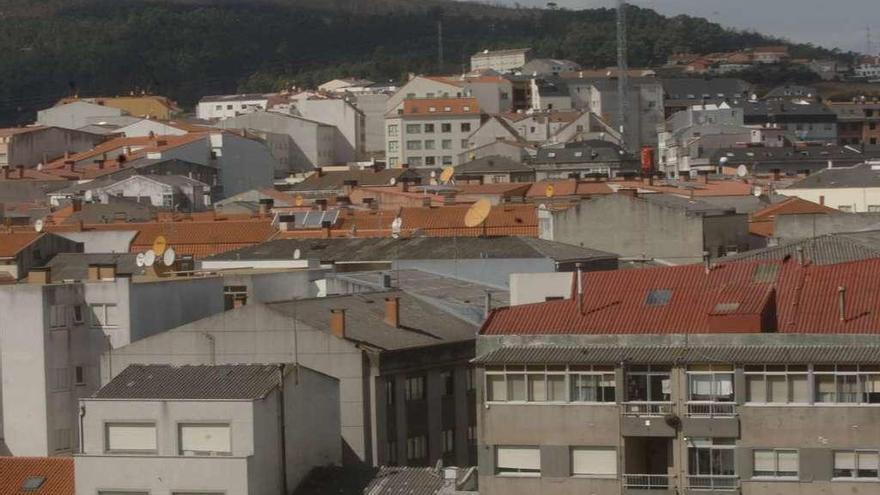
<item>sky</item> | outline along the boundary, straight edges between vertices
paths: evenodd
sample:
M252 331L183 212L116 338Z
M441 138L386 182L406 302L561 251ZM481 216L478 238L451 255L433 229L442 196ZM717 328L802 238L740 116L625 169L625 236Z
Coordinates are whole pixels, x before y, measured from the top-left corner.
M752 30L789 39L796 42L810 42L824 47L865 52L867 48L866 27L872 23L872 36L875 55L880 49L880 0L647 0L630 0L633 4L653 9L665 15L687 14L702 17L729 27ZM561 7L575 9L607 7L617 4L614 0L554 0ZM511 5L517 3L524 6L546 6L548 0L495 0L490 2Z

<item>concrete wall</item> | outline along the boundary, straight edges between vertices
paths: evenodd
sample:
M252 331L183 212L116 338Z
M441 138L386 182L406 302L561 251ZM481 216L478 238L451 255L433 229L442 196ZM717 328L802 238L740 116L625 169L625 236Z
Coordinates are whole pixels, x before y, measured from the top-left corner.
M853 232L873 227L880 224L880 213L841 214L802 214L777 216L775 223L775 237L781 242L814 237L832 233L847 232Z
M96 134L55 127L17 134L9 138L11 142L7 144L7 164L0 161L0 165L4 165L34 167L41 163L47 163L60 157L66 152L76 153L92 149L105 138Z
M571 297L574 280L574 273L566 272L557 273L532 273L522 274L516 273L510 275L510 306L544 302L549 298L561 297L567 299Z
M109 117L117 117L123 115L123 111L115 108L79 101L42 110L38 112L36 123L40 125L59 127L69 129L78 129L90 124L92 118Z
M880 188L875 187L853 188L819 188L801 189L792 187L778 190L780 194L791 197L796 197L851 213L862 213L880 210Z
M162 122L148 119L144 119L121 128L116 131L122 133L126 137L147 137L151 133L157 136L164 136L168 135L177 136L184 135L188 133L187 131Z
M361 111L346 100L340 99L332 99L310 100L306 99L296 102L296 111L304 118L332 126L336 128L334 143L334 156L333 161L337 163L345 163L363 159L365 155L364 136L365 116Z
M153 282L140 282L131 285L130 297L131 301L131 323L130 342L138 340L224 311L223 279L219 277L162 280Z
M7 265L0 264L0 272L5 272L18 279L25 279L31 268L42 266L56 254L61 253L74 253L83 251L81 245L62 236L53 234L45 234L38 238L19 252L14 262Z
M354 97L353 103L365 116L365 141L364 148L366 153L371 155L384 154L385 146L385 120L384 116L387 102L390 96L386 94L359 94Z
M554 260L547 258L535 258L533 259L497 259L423 260L397 260L392 263L392 269L416 269L435 274L442 275L500 288L509 289L510 275L514 273L543 273L555 271L556 265Z
M513 96L512 85L509 81L503 80L503 82L466 82L465 86L472 96L478 100L481 109L484 113L495 114L507 112L511 110L512 106Z
M239 285L247 287L249 302L255 302L266 303L319 297L320 291L318 280L323 280L324 272L313 270L292 270L284 271L263 273L257 272L250 274L223 274L223 286Z

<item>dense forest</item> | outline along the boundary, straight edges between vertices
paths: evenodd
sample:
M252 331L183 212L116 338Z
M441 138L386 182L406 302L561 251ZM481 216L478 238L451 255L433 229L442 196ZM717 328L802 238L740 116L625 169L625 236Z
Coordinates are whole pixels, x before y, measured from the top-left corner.
M481 49L532 46L539 55L573 59L587 67L603 67L615 64L615 12L609 8L578 11L535 9L513 9L442 0L47 0L0 0L0 121L7 124L32 121L36 109L51 106L57 99L74 93L81 96L114 95L145 91L172 97L187 108L203 95L239 91L270 91L294 84L309 86L337 76L353 75L379 80L402 78L409 72L459 72L467 66L471 54ZM648 9L629 7L631 66L642 66L663 63L669 54L680 51L725 51L781 41L758 34L728 30L702 19L685 16L666 18ZM796 57L827 57L836 53L809 45L791 45ZM437 23L443 19L444 66L438 66Z

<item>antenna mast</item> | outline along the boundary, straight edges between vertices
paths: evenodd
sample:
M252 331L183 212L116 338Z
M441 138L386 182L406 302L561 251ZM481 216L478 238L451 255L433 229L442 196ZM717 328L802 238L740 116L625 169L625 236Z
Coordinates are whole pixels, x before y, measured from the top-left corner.
M618 82L619 126L622 147L626 150L626 144L625 133L627 129L628 101L628 76L627 45L626 8L626 0L617 0L617 47L618 69Z
M869 57L874 55L873 48L873 43L871 30L871 26L867 24L866 29L866 53Z
M438 27L438 71L442 74L444 63L443 35L443 15L442 10L438 15L437 23Z

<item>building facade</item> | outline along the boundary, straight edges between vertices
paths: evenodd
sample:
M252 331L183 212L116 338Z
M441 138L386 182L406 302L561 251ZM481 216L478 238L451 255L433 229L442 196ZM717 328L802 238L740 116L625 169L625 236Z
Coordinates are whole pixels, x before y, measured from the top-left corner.
M469 148L469 136L480 127L481 119L481 111L476 98L413 98L405 101L403 108L396 112L386 114L386 154L388 165L393 168L405 164L414 167L441 167L458 165L462 153Z

